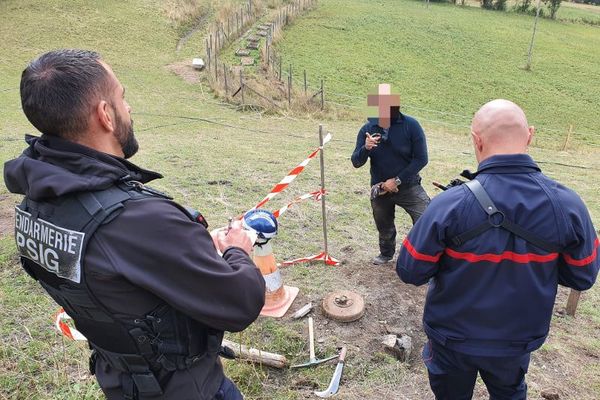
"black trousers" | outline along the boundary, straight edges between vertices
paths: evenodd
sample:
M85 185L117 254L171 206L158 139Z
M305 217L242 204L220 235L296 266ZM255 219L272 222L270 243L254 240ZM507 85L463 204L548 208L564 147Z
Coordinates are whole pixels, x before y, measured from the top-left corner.
M379 235L379 244L381 256L389 257L393 257L395 253L396 241L395 212L395 207L400 206L408 213L412 220L413 226L423 213L430 202L428 195L420 184L407 187L400 186L398 193L389 193L379 196L371 201L374 219Z
M471 400L478 373L481 377L488 390L491 400L527 400L527 387L525 379L530 359L530 353L509 357L494 357L472 356L450 350L431 340L426 343L422 354L423 360L428 370L429 379L431 388L437 400Z
M243 396L239 390L233 382L226 377L225 377L217 393L214 398L214 400L243 400Z

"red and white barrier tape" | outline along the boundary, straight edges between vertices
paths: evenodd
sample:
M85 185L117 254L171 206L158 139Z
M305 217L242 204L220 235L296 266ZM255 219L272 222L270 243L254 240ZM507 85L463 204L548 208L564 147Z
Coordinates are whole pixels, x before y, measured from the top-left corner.
M76 329L69 326L65 321L72 320L72 319L64 310L63 308L60 308L56 314L54 320L55 326L58 331L63 335L73 340L80 341L87 341L86 337L82 334Z
M293 169L277 184L273 187L269 194L252 209L260 208L261 207L278 194L285 190L294 179L303 171L306 166L322 149L324 145L330 141L332 136L329 132L323 140L323 146L319 146L316 150L311 153L308 157Z
M304 200L312 198L315 200L319 201L326 192L320 189L319 190L308 193L302 195L297 197L289 203L283 207L278 210L274 211L273 214L277 219L286 212L291 206L300 202Z
M320 261L324 261L326 265L336 266L340 264L340 261L332 257L328 254L324 252L319 253L319 254L303 258L294 259L294 260L285 261L281 263L284 266L286 266L304 262Z

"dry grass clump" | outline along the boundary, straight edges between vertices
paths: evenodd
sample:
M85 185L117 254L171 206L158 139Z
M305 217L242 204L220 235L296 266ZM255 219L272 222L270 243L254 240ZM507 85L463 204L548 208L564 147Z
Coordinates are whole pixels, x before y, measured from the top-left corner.
M173 22L179 24L194 20L198 18L202 15L208 12L211 7L210 0L164 0L162 9L167 18Z

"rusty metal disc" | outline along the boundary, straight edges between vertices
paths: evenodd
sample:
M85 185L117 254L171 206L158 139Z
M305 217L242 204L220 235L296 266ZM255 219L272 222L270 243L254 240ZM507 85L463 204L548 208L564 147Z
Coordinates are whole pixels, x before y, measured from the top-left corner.
M364 299L359 294L346 290L340 290L327 294L322 301L322 308L325 315L334 320L344 322L350 322L358 320L363 316L365 308Z

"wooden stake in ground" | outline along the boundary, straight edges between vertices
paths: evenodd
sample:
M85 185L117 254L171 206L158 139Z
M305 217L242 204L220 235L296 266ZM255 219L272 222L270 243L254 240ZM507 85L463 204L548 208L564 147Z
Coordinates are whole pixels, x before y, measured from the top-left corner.
M536 33L537 25L539 17L541 4L541 0L538 0L537 5L536 17L535 18L532 36L529 48L528 55L528 59L527 64L525 68L526 70L530 70L531 67L532 55L533 48L535 35Z
M208 42L208 40L205 40L206 45L207 63L207 69L210 70L211 66L210 67L211 61L211 55L210 48Z
M323 81L321 78L321 87L320 91L321 97L321 110L325 109L324 108L324 88Z
M280 56L279 63L279 80L282 81L282 56Z
M567 303L566 310L567 315L574 317L577 309L578 303L581 293L582 292L572 289L571 288Z
M291 105L291 97L292 79L292 64L290 64L288 78L288 105L292 106Z
M214 67L215 73L215 82L219 83L218 82L218 69L219 71L218 64L218 57L216 51L215 53L215 69Z
M305 68L304 70L304 91L306 97L307 94L307 76Z
M563 145L562 150L564 151L567 149L569 141L570 141L571 136L573 132L573 125L571 124L567 133L564 144Z
M320 163L321 185L321 189L322 219L323 224L324 246L324 251L327 256L328 253L327 222L326 216L325 189L325 178L324 155L323 130L323 126L321 123L319 126L319 132L320 154Z
M223 63L224 81L225 90L225 94L226 98L228 94L228 87L227 74L226 65L227 64Z
M240 87L242 103L242 107L246 106L245 105L244 94L244 88L243 75L243 71L244 70L240 69Z

